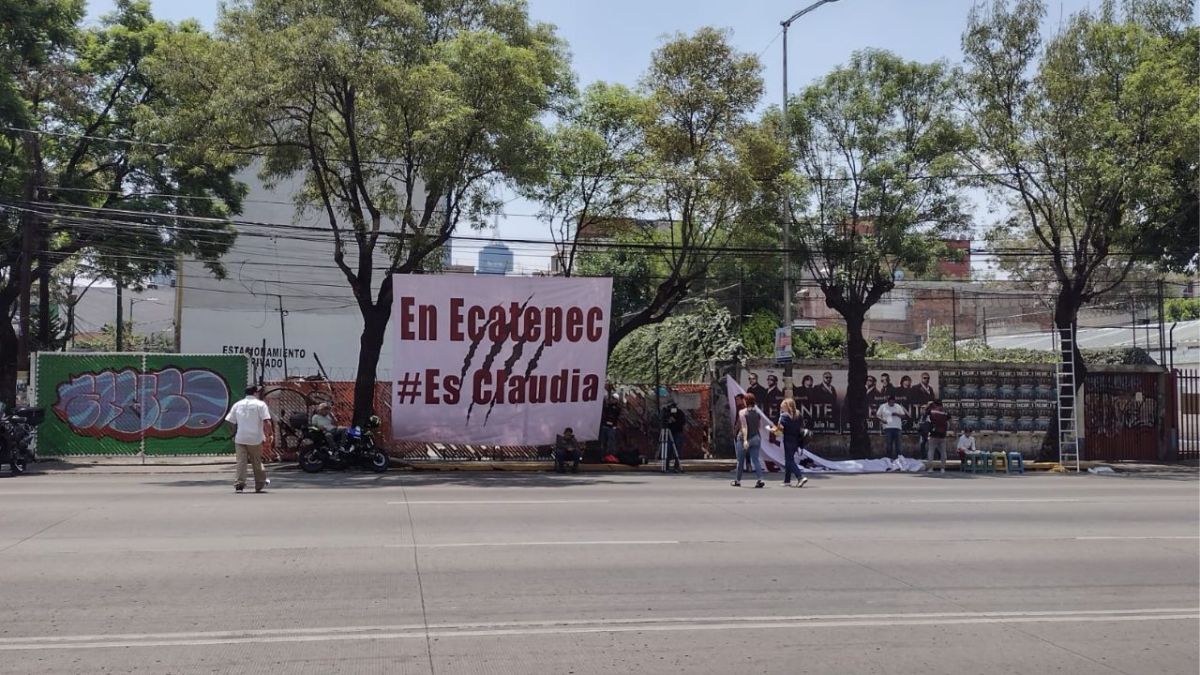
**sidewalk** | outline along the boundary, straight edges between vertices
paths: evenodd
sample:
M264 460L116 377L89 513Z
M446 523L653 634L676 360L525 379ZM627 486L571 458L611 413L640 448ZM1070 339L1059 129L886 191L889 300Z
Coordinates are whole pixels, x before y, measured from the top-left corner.
M233 456L194 456L144 457L136 456L76 456L45 458L30 469L37 473L118 474L214 473L231 470L235 463ZM550 472L555 468L551 460L500 461L454 461L400 462L393 459L392 470L420 472ZM1200 468L1193 464L1168 464L1081 462L1082 471L1094 467L1109 467L1117 474L1141 474L1164 473L1183 475L1200 473ZM683 460L684 473L731 472L736 468L733 459ZM621 464L580 464L580 473L661 472L661 464L651 463L635 467ZM1030 462L1025 465L1026 471L1039 472L1054 470L1057 464L1052 462ZM296 462L277 462L266 465L273 471L299 471ZM947 471L958 471L957 461L947 461Z

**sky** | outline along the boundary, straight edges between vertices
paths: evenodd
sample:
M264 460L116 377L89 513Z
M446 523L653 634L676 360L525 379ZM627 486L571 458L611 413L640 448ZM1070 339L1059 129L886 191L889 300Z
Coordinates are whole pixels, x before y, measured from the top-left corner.
M649 62L650 54L668 37L710 25L730 30L732 44L739 50L761 56L766 87L763 105L780 103L782 92L782 45L779 23L814 0L528 0L532 19L557 25L559 35L568 42L580 87L599 80L636 85ZM838 0L820 7L793 24L788 33L788 89L793 93L849 59L854 51L869 47L887 49L909 60L928 61L943 59L953 63L960 61L960 38L972 0ZM537 206L509 195L505 216L500 218L499 235L514 238L549 238L549 227L534 218ZM150 0L156 17L175 21L192 17L211 28L219 11L217 0ZM1101 0L1064 0L1050 4L1047 20L1051 28L1080 9L1098 7ZM548 253L518 250L516 265L542 267L548 262ZM112 0L93 0L87 4L91 22L114 7ZM454 262L464 262L477 246L457 246ZM977 218L987 218L986 208L980 205Z

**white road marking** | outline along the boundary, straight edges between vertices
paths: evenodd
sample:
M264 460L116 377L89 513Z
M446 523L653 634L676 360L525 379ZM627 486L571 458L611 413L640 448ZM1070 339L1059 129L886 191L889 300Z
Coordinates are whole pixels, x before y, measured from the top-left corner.
M979 498L966 498L962 499L920 499L908 500L908 503L924 503L928 504L957 503L977 504L994 503L1072 503L1084 501L1080 499L1028 498L999 498L995 499Z
M401 501L388 501L387 505L501 505L518 504L522 505L541 504L579 504L610 503L608 499L547 499L543 500L423 500Z
M1200 536L1167 536L1084 536L1074 537L1075 540L1199 540Z
M714 630L926 626L1020 623L1068 623L1200 620L1200 608L1160 608L1155 609L1000 612L827 615L768 617L682 617L510 622L492 623L431 624L427 637L456 638L604 633L707 631ZM111 648L197 646L262 643L288 643L391 639L426 639L426 628L417 624L390 626L352 626L298 629L272 629L214 632L96 635L10 638L0 644L0 651L63 650Z
M643 545L678 545L682 541L674 540L596 540L592 541L541 541L519 542L480 542L429 544L387 544L384 548L461 548L484 547L525 547L548 546L620 546Z

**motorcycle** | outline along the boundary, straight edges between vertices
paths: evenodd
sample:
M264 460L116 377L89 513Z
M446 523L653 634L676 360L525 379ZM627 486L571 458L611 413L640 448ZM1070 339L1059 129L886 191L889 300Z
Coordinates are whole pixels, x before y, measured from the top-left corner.
M43 411L39 408L16 408L9 414L0 403L0 466L7 462L10 466L11 475L16 476L26 473L29 464L38 461L36 453L31 446L33 439L33 429L42 421Z
M299 465L306 473L317 473L327 468L337 470L352 465L368 465L374 472L385 472L389 466L389 459L385 451L376 447L374 441L374 433L381 425L380 417L372 415L363 427L354 426L344 430L343 434L332 444L324 431L314 425L304 424L298 449Z

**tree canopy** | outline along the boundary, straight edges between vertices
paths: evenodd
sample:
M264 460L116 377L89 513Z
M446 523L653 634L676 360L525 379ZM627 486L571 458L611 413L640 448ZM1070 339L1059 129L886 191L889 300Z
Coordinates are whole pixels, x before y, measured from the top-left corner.
M955 113L952 73L945 63L910 63L886 51L869 50L856 53L847 65L837 68L795 97L788 122L795 176L791 217L795 244L806 272L821 290L828 306L838 312L846 322L848 367L851 383L866 380L868 345L862 332L867 311L894 289L898 270L918 276L932 269L936 261L949 256L942 239L964 229L968 221L963 209L962 181L956 178L969 137ZM847 394L852 452L865 454L868 448L866 396L860 387L849 387Z
M192 136L196 150L227 162L257 158L259 177L269 184L297 175L304 180L296 206L319 213L332 232L331 258L343 274L364 320L356 379L354 416L359 422L373 413L376 369L391 308L393 275L418 273L430 267L463 218L476 223L498 208L491 188L503 181L522 181L543 151L545 135L540 116L555 108L573 87L563 45L549 25L532 21L522 0L488 0L400 2L384 0L242 0L223 7L215 36L182 35L160 59L168 90L186 103L169 122L172 128Z

